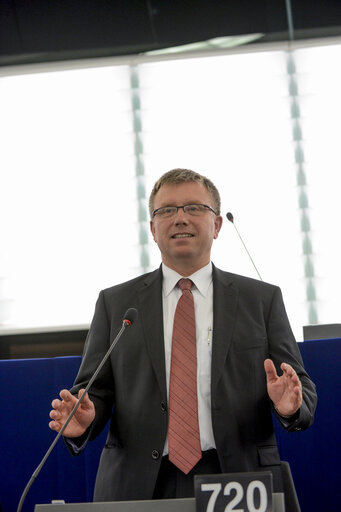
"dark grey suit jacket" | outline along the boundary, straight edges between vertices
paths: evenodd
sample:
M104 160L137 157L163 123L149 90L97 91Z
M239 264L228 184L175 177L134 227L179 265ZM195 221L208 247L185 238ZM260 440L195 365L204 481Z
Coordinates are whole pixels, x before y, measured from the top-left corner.
M129 307L135 307L139 313L138 319L124 334L90 390L90 398L95 402L96 418L89 432L88 439L96 438L110 419L110 430L102 453L96 481L94 501L151 499L158 473L167 432L168 423L164 346L162 300L162 270L158 270L101 292L97 301L95 313L86 342L81 366L72 393L85 386L122 325L123 315ZM271 357L277 369L283 361L292 365L298 374L303 386L303 405L293 421L289 422L279 419L287 430L300 430L309 427L312 422L317 399L314 386L304 369L299 350L290 328L279 287L222 271L213 266L213 302L214 318L213 325L211 393L213 430L217 450L223 472L233 472L270 469L275 473L280 461L273 429L270 401L267 394L265 374L263 364L265 358Z

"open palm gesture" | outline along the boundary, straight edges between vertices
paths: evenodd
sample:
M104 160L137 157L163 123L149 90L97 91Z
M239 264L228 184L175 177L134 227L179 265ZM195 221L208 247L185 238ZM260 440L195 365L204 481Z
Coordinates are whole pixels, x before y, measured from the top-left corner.
M264 360L264 368L266 373L268 394L278 412L284 416L291 416L299 409L302 403L302 385L294 369L289 364L283 363L281 365L282 375L278 377L274 363L269 359Z

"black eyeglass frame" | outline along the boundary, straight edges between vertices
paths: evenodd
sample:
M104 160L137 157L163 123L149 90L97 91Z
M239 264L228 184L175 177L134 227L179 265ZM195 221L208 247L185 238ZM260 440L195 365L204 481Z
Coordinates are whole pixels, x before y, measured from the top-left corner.
M161 207L152 211L152 218L154 218L160 210L162 210L166 208L176 208L176 212L174 212L174 215L178 214L177 213L179 208L182 208L184 212L185 213L189 213L187 214L191 215L190 211L188 211L186 212L185 208L188 208L192 206L198 206L203 207L211 211L212 212L217 216L217 214L213 209L213 208L208 205L204 204L186 204L188 205L174 206L167 206ZM170 217L173 216L173 215L170 215Z

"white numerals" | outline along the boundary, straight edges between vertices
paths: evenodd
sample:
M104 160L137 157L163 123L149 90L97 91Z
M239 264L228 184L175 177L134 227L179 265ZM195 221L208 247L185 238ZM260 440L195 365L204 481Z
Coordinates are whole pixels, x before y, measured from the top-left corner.
M207 506L206 512L214 512L214 508L215 506L216 500L220 492L222 487L222 483L213 483L211 484L202 484L201 486L201 490L204 491L212 491L212 493L209 499Z
M229 512L233 511L238 512L244 512L244 509L239 509L233 508L236 506L241 502L243 498L243 494L244 494L242 485L238 482L230 482L225 485L224 491L224 495L228 495L229 496L232 490L236 492L235 496L234 497L228 504L225 508L225 512Z
M255 480L251 481L247 488L247 495L246 493L247 504L249 512L266 512L267 507L268 503L266 488L262 481ZM255 500L254 493L257 488L260 495L260 503L258 508L255 507Z
M243 487L239 482L233 481L227 483L224 488L223 494L226 496L230 496L232 490L234 496L225 507L224 512L266 512L268 505L268 498L266 488L263 482L257 480L253 480L248 485L246 489L246 499L247 509L241 508L234 508L242 502L244 495L244 491ZM202 491L210 491L212 492L207 505L206 512L214 512L217 499L222 489L222 483L204 483L200 485ZM259 492L259 505L256 507L255 493Z

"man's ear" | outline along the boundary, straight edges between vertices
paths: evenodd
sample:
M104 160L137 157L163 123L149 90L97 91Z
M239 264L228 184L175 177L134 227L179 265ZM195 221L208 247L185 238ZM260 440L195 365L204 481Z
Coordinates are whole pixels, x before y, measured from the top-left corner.
M155 228L153 220L150 220L150 230L152 234L154 240L156 243L155 232Z
M214 239L217 239L218 237L218 235L222 226L223 221L223 217L221 216L217 216L215 220L215 230Z

